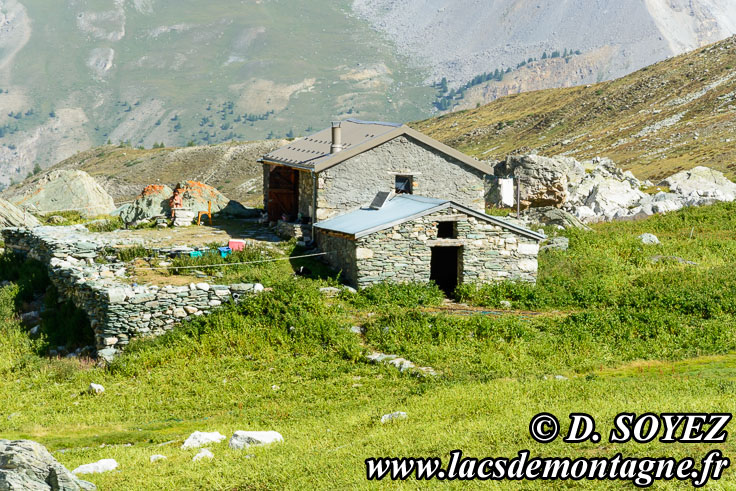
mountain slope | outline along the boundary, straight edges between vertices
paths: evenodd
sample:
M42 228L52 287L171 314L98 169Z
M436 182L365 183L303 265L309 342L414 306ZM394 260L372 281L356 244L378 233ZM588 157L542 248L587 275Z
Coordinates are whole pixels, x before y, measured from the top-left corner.
M511 153L534 151L544 155L568 155L580 159L589 159L596 156L610 157L621 167L632 170L639 178L659 178L679 170L704 165L720 170L733 178L736 172L736 36L702 49L658 63L617 80L589 86L538 91L508 96L476 109L458 112L415 123L416 128L450 145L481 159L500 159Z
M577 85L605 80L736 31L736 13L731 0L562 0L406 0L337 0L328 3L293 0L157 0L0 0L0 189L25 178L36 166L44 168L94 146L124 142L149 148L158 143L177 146L305 135L334 119L354 116L368 120L411 121L435 114L435 106L469 108L503 95L544 88ZM512 68L501 80L475 86L453 101L441 99L431 83L446 75L453 89L480 75Z
M569 49L592 53L604 48L614 48L608 58L599 61L590 75L581 82L590 83L620 76L663 59L724 38L736 32L736 10L730 0L566 0L409 0L401 2L390 0L353 0L355 11L392 39L400 50L414 55L430 65L434 81L446 76L450 81L464 82L476 75L498 67L513 67L525 60L558 50Z
M203 4L195 0L20 0L0 0L0 186L25 178L36 164L45 167L93 146L124 141L150 148L155 143L183 146L190 141L201 144L303 134L329 120L351 114L366 119L412 120L430 115L435 90L420 83L424 75L408 66L388 41L351 15L347 1L306 3L295 0L213 0Z
M217 188L229 198L254 206L262 206L262 166L256 161L267 153L284 144L286 140L269 140L240 143L226 143L208 146L198 146L179 148L162 148L141 150L125 146L104 146L81 152L3 191L1 196L10 201L31 191L43 177L53 171L61 169L78 169L87 172L111 195L117 205L135 198L148 184L166 184L173 188L177 182L188 180L200 181Z

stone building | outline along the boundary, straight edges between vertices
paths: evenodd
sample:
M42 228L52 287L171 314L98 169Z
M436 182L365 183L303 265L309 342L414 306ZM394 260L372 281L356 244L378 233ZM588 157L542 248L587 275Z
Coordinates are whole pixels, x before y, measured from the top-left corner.
M404 125L348 119L315 134L292 142L263 157L261 161L264 165L264 204L271 220L307 224L315 223L356 209L368 202L380 191L394 191L398 193L417 194L450 200L481 212L485 210L484 184L486 176L494 172L491 167L457 151Z
M536 282L538 245L544 236L504 220L484 214L470 207L450 200L400 194L386 200L376 199L372 205L315 224L315 240L322 251L326 253L326 260L334 269L342 271L342 278L352 286L362 287L381 282L427 282L433 279L444 291L451 293L459 283L484 283L503 279Z

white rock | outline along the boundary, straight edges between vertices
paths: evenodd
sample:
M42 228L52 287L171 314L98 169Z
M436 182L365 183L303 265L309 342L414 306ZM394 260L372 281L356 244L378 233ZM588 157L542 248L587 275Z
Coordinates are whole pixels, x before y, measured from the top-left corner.
M88 392L92 393L93 394L101 394L105 392L105 388L101 385L99 384L91 383L88 388Z
M202 282L196 284L196 288L203 291L208 291L210 290L210 286L208 283Z
M650 233L644 233L637 238L640 239L643 244L648 245L656 245L660 244L660 242L656 236Z
M191 448L197 448L212 443L218 443L226 439L226 436L221 434L218 432L204 432L196 431L189 436L181 447L182 449Z
M688 195L694 192L699 193L708 192L709 196L714 197L721 201L733 201L736 194L736 184L725 177L721 172L703 166L699 166L687 171L682 171L671 176L660 183L660 185L669 187L672 192L683 195Z
M254 292L260 292L264 291L264 287L263 285L259 283L255 283L253 289Z
M150 459L149 459L151 463L161 460L166 460L167 458L166 456L158 454L157 454L150 456Z
M372 249L359 247L360 248L356 248L356 258L359 259L369 259L374 257L374 253Z
M383 415L380 420L381 424L385 424L393 421L404 420L408 418L408 416L406 412L397 411L392 413Z
M84 474L101 473L111 471L118 467L118 463L113 459L102 459L95 463L85 464L78 467L71 472L74 474Z
M538 263L536 259L523 259L525 260L520 260L518 264L519 268L523 271L530 272L536 271L538 267Z
M532 244L528 243L520 243L517 250L519 254L526 255L537 255L539 251L539 245L536 243Z
M205 458L210 459L214 458L214 454L208 449L202 449L193 457L192 461L197 461Z
M277 442L282 442L283 438L281 434L275 431L236 431L230 440L229 443L230 448L239 450L253 446L259 446L271 444Z

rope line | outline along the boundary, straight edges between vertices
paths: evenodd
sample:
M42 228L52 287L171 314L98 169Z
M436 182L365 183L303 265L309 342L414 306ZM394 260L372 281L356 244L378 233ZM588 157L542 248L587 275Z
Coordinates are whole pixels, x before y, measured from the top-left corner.
M297 256L293 256L281 258L268 259L244 262L230 263L222 263L210 265L182 266L175 267L173 266L147 267L134 267L133 270L159 270L163 269L167 270L174 269L201 269L213 267L243 265L263 263L289 260L326 255L333 252L322 252L312 254Z

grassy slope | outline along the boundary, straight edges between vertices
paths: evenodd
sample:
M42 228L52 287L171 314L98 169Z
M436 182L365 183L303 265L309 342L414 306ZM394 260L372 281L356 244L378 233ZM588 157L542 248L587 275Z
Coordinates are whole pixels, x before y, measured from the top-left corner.
M713 45L651 66L619 79L586 87L547 90L508 96L476 109L454 113L416 123L416 128L450 145L481 159L503 158L510 153L536 151L545 155L569 155L582 160L604 155L642 178L661 178L678 170L704 165L718 169L733 177L736 173L734 137L736 126L736 78L733 71L736 66L736 38L730 38ZM647 132L645 128L665 122L665 127ZM667 126L667 119L680 118L677 123Z
M320 296L316 280L287 278L283 263L267 275L275 290L191 324L157 340L137 343L109 371L90 367L73 360L49 360L37 357L34 347L12 318L13 299L22 297L13 286L0 290L0 396L5 403L0 410L0 434L6 438L33 438L60 452L54 455L69 468L106 457L118 459L120 470L89 478L103 489L198 488L228 489L237 486L257 489L366 486L363 459L372 456L442 456L459 447L469 456L512 456L523 448L544 456L662 455L703 457L709 445L536 444L528 435L528 420L539 411L552 412L565 424L567 412L588 412L597 418L605 436L615 414L621 411L735 411L736 363L736 312L733 277L736 249L731 238L736 205L722 204L636 222L598 225L595 232L575 233L568 253L543 254L540 258L541 278L535 296L518 289L503 292L518 307L534 307L544 315L515 314L457 317L433 314L415 306L436 303L436 294L422 289L377 288L328 302ZM242 452L229 451L226 443L211 446L215 460L191 463L195 451L177 448L192 430L217 431L227 435L238 429L278 430L286 443ZM434 366L442 374L433 380L399 374L396 370L363 362L359 354L365 345L405 355L418 364ZM650 256L675 254L699 262L697 267L671 262L650 264ZM397 410L409 412L409 420L388 426L379 424L380 415ZM471 301L493 306L494 286L472 293ZM663 245L643 247L635 238L644 231L656 232ZM90 382L102 383L108 390L98 398L82 393ZM357 322L368 328L363 341L346 330ZM719 447L730 457L736 449L730 440ZM148 457L158 452L169 458L151 465ZM732 470L726 470L724 486L736 483ZM542 377L561 373L570 381ZM31 278L27 274L19 284L26 290ZM412 482L397 487L415 488Z

